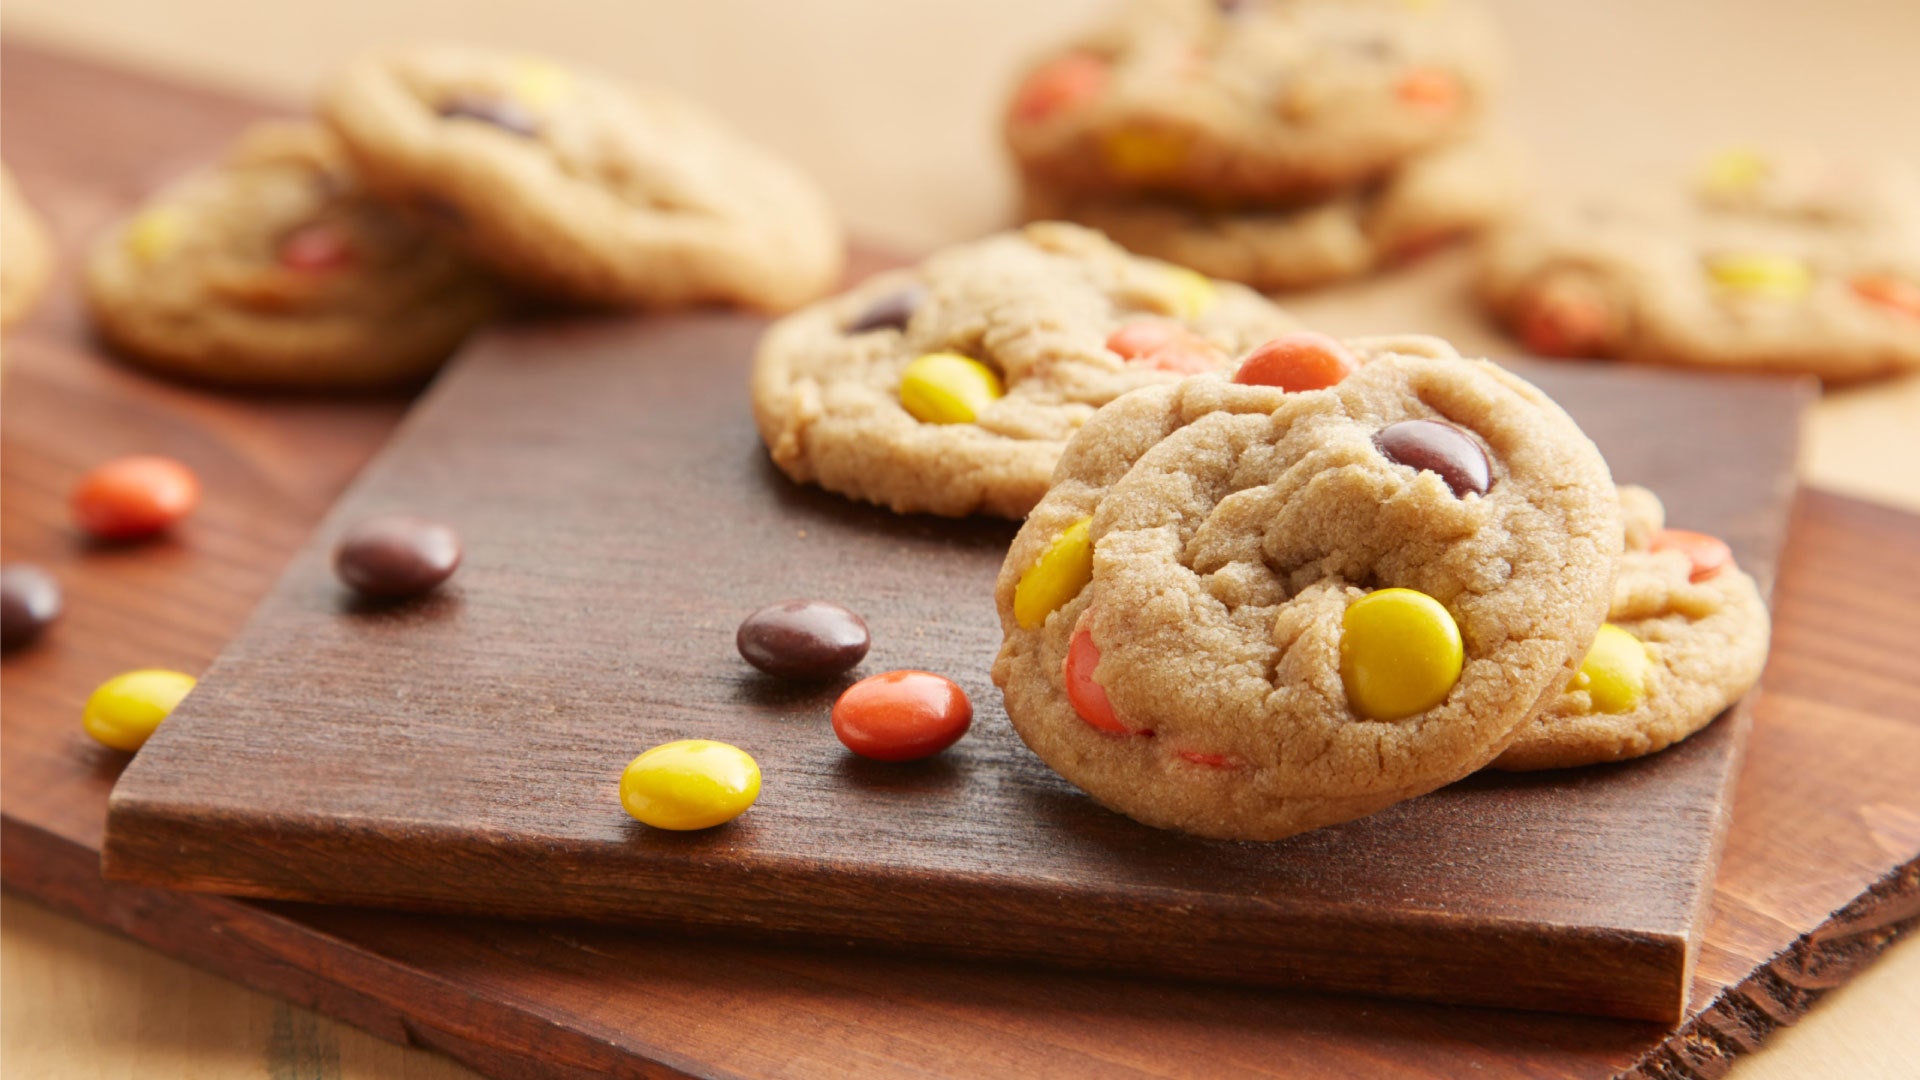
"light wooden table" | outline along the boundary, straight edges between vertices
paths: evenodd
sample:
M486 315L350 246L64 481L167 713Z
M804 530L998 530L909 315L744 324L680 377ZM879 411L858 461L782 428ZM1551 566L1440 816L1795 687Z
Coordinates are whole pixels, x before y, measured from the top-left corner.
M453 0L340 0L298 8L239 0L8 0L6 33L297 102L340 57L365 44L396 40L456 39L550 52L689 93L815 172L862 235L913 251L986 232L1006 222L1013 195L992 118L1020 58L1080 23L1102 0L914 2L891 0L519 0L481 5ZM1755 0L1628 0L1582 5L1496 0L1514 47L1508 114L1534 151L1541 187L1589 189L1679 174L1704 149L1731 141L1790 140L1920 161L1911 45L1920 39L1920 4L1905 0L1827 0L1819 5ZM438 1057L390 1045L14 899L0 914L0 1069L9 1078L452 1078L472 1075ZM1735 1070L1735 1080L1869 1080L1920 1075L1920 942L1907 942ZM1920 377L1828 396L1813 414L1802 472L1809 482L1920 511ZM1297 312L1335 332L1407 329L1444 333L1469 350L1510 351L1463 301L1460 262L1422 269L1432 285L1415 301L1371 283L1287 301Z

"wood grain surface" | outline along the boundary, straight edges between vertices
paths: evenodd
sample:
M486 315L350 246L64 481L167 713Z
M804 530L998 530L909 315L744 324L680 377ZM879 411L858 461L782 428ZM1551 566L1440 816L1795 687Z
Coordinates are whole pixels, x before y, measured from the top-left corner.
M127 376L91 355L64 290L7 349L5 532L6 553L72 560L71 575L113 573L125 564L75 555L56 506L66 482L95 457L98 433L139 413L149 448L181 453L214 446L194 463L255 481L213 494L170 569L200 582L173 594L138 576L99 590L40 652L7 661L4 681L4 875L9 888L400 1041L441 1048L495 1075L860 1073L1123 1075L1380 1075L1601 1076L1683 1043L1695 1053L1662 1075L1716 1076L1765 1033L1793 1018L1912 922L1920 694L1911 671L1920 535L1912 518L1817 494L1804 496L1778 594L1783 634L1762 702L1692 997L1699 1030L1671 1043L1648 1024L1186 987L692 943L642 935L250 903L104 884L94 869L112 766L89 760L72 718L93 677L132 663L205 664L352 469L315 442L254 457L297 440L305 412L176 391ZM5 56L6 155L39 163L22 177L71 244L136 194L156 152L206 155L251 109L10 49ZM357 453L369 453L392 407L341 408L328 429L364 424ZM69 395L87 401L27 438L21 421ZM49 116L34 146L21 101L89 105ZM193 1035L183 1024L155 1030L144 1064ZM1825 918L1883 878L1894 883L1834 924ZM379 1058L378 1075L426 1075L426 1065ZM262 1036L304 1055L306 1043L263 1021ZM9 1059L14 1058L21 994L9 992ZM124 1047L118 1016L99 1027L101 1046ZM198 1057L192 1073L227 1075L218 1061ZM45 1075L87 1075L65 1057ZM143 134L161 122L175 125L166 139Z

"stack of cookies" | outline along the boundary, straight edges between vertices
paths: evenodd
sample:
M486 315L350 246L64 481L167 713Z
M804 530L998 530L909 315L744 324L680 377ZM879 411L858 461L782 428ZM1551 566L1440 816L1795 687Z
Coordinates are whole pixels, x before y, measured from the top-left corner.
M716 301L779 311L813 299L839 280L845 254L840 228L823 194L797 169L743 140L691 104L541 58L454 47L372 51L348 64L321 95L319 122L271 122L244 133L225 161L162 192L101 242L86 267L87 298L100 329L124 354L169 372L224 384L276 388L349 389L412 382L431 371L512 292L583 305L658 308Z
M1484 125L1499 61L1496 34L1475 0L1125 0L1107 21L1032 67L1005 113L1005 137L1021 171L1028 217L1069 219L1100 229L1130 249L1266 290L1304 287L1363 274L1414 256L1496 220L1514 200L1517 184L1511 152Z

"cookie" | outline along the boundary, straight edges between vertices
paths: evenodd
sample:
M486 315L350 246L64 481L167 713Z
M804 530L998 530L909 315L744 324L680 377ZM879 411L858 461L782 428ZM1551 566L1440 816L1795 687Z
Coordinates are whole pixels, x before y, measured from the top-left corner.
M1325 200L1293 208L1210 209L1191 201L1149 197L1064 195L1035 183L1026 188L1026 210L1029 217L1067 219L1098 229L1135 253L1161 258L1266 291L1308 287L1352 277L1415 258L1452 239L1484 228L1506 217L1521 188L1517 157L1503 141L1481 136L1415 157L1391 172L1381 183L1352 189Z
M348 390L417 382L436 368L493 309L494 288L471 263L402 215L366 195L331 136L314 124L268 123L246 131L222 163L161 192L98 243L85 268L84 286L93 317L104 336L128 357L171 374L228 385L267 388Z
M1620 492L1626 539L1607 620L1575 679L1526 724L1492 767L1507 770L1561 768L1628 759L1657 752L1705 727L1757 683L1768 652L1771 620L1755 581L1735 565L1726 544L1701 534L1664 528L1664 511L1658 498L1644 488L1623 487Z
M1337 189L1378 177L1406 159L1456 141L1472 130L1483 113L1499 64L1496 35L1476 0L1125 0L1107 23L1033 66L1020 83L1004 113L1004 139L1031 184L1064 195L1175 194L1208 200L1219 206L1274 205L1326 196Z
M1098 407L1132 389L1230 365L1233 355L1293 325L1273 303L1241 286L1211 281L1189 270L1129 255L1095 232L1060 223L1042 223L938 252L916 269L877 275L849 292L789 316L768 330L757 349L751 395L758 427L776 465L795 480L905 512L1021 517L1039 500L1065 443Z
M0 256L0 327L12 326L28 313L43 291L51 271L52 251L45 229L38 216L26 202L10 173L0 166Z
M1789 156L1774 160L1743 150L1715 157L1689 192L1626 201L1550 207L1493 234L1483 265L1479 291L1488 308L1533 352L1544 356L1606 358L1712 369L1804 373L1838 384L1920 368L1920 182L1896 168L1842 167Z
M447 46L371 52L347 65L323 96L322 110L375 191L422 208L454 238L503 277L529 289L585 304L656 307L719 301L781 311L815 298L840 280L845 248L839 225L823 194L793 166L748 143L695 106L663 93L628 86L589 71L521 55Z
M1616 493L1599 452L1557 405L1519 378L1430 338L1334 340L1292 334L1251 355L1234 377L1281 385L1247 385L1214 375L1138 390L1101 409L1066 448L1051 488L1015 539L995 587L1005 639L992 671L1015 729L1041 759L1103 804L1146 824L1220 838L1269 840L1361 816L1452 782L1493 760L1536 707L1567 684L1605 615L1622 538Z

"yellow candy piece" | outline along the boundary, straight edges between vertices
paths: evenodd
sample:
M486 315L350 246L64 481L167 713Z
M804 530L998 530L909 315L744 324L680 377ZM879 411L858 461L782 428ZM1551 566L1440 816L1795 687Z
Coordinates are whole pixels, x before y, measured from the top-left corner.
M160 207L141 212L127 226L123 235L123 243L130 254L142 262L151 263L165 256L178 246L184 237L186 224L183 215L176 209Z
M1784 255L1759 254L1720 257L1709 260L1707 270L1710 277L1722 287L1744 293L1782 299L1793 299L1804 295L1812 287L1812 272L1804 260Z
M102 683L90 696L84 708L82 723L87 733L101 743L114 749L130 752L138 750L197 683L194 677L174 671L159 669L142 669L121 674Z
M1747 148L1736 148L1720 151L1709 158L1701 172L1701 185L1711 193L1737 194L1751 190L1763 180L1771 169L1767 159L1757 152Z
M1391 721L1421 713L1443 702L1459 679L1464 659L1462 639L1456 622L1444 606L1424 593L1402 587L1374 591L1351 604L1344 613L1341 646L1341 673L1350 705L1357 714L1372 720Z
M755 760L743 750L726 743L697 739L668 742L640 754L624 769L619 786L621 804L632 817L651 827L680 831L704 829L724 823L744 813L756 800L761 788L761 772Z
M1212 281L1207 277L1187 267L1168 267L1168 274L1172 282L1175 298L1175 314L1184 319L1197 319L1211 308L1218 299L1218 292Z
M1023 629L1033 629L1042 625L1050 614L1073 599L1091 581L1093 566L1093 545L1090 535L1090 517L1082 517L1062 531L1031 566L1024 571L1016 584L1013 607L1017 622Z
M574 77L563 68L549 61L525 57L515 63L510 77L514 97L524 104L535 107L544 107L554 105L572 94L574 87Z
M1124 128L1109 133L1102 142L1101 147L1108 168L1120 176L1137 179L1149 179L1164 176L1178 170L1187 156L1187 141L1185 137L1168 132L1148 129Z
M955 353L931 353L919 357L910 363L903 374L899 392L901 402L906 411L922 422L939 424L970 423L1004 393L999 377L983 363Z
M1638 707L1644 698L1647 673L1651 664L1651 658L1644 644L1627 631L1609 623L1601 626L1578 672L1569 685L1569 690L1588 692L1594 710L1610 714L1627 713Z

